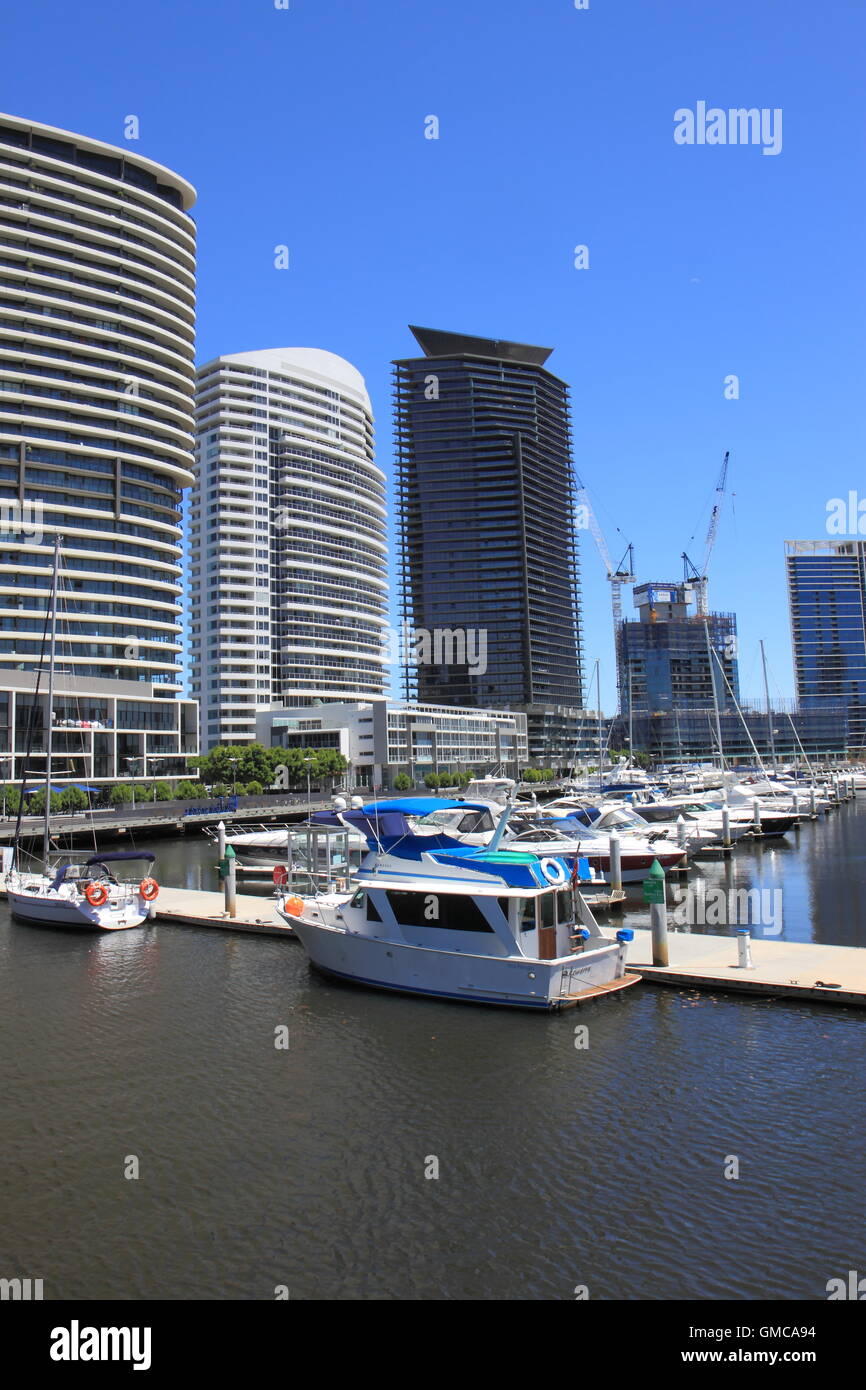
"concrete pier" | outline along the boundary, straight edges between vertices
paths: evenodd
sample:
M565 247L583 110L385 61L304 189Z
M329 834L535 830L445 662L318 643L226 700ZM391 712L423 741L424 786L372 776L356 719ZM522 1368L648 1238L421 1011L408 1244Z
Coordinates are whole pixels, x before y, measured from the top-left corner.
M155 906L153 920L158 924L215 928L225 930L278 936L297 941L295 933L277 914L275 898L236 894L236 916L231 918L226 911L223 893L161 887Z
M669 965L653 966L651 931L637 928L628 952L627 969L640 975L646 983L712 991L718 990L866 1008L866 948L831 946L754 938L750 939L751 969L739 966L738 937L673 931L668 935Z

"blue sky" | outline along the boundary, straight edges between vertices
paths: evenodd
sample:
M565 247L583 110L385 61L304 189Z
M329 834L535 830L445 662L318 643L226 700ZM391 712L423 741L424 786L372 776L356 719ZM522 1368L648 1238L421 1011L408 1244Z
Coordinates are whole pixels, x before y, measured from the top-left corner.
M742 691L760 694L759 637L783 695L793 693L782 541L824 535L827 501L855 489L864 495L866 280L863 266L866 135L861 94L866 21L862 0L594 0L580 12L571 0L291 0L287 11L266 0L150 0L146 5L45 1L5 10L3 109L122 144L125 116L138 115L142 136L133 148L183 173L199 190L199 357L270 346L313 345L346 355L364 373L375 405L379 463L391 473L390 361L414 350L408 322L554 346L549 367L572 386L575 455L616 561L628 540L635 542L638 579L677 578L683 548L699 559L722 454L731 450L730 491L710 572L710 603L739 614ZM707 106L782 108L783 150L771 157L754 146L678 146L673 139L675 110ZM582 555L586 664L600 656L606 705L613 701L614 669L608 586L591 538L584 534ZM277 244L290 246L290 269L273 268ZM574 269L573 248L589 246L589 269ZM725 400L724 380L737 374L741 398ZM427 115L440 119L439 140L423 138Z

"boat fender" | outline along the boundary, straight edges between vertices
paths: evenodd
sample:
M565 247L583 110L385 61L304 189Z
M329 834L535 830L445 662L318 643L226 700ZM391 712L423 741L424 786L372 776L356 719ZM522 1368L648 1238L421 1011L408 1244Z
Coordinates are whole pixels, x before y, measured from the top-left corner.
M290 915L297 917L302 914L304 906L303 899L296 896L292 896L287 899L284 904L285 911Z
M105 903L108 898L108 891L104 884L97 882L91 882L86 885L84 892L86 899L91 906L98 907Z
M567 881L567 875L562 865L555 859L549 857L541 858L540 867L542 872L550 884L561 885Z
M143 879L140 884L139 890L143 899L148 902L155 900L159 892L159 884L152 878L148 877Z

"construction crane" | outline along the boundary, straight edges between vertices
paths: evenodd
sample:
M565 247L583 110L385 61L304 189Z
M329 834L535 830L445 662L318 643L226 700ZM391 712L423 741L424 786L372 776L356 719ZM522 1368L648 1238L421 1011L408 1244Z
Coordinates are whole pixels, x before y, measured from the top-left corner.
M725 451L707 533L703 562L699 571L686 552L682 553L684 568L684 580L695 582L697 593L697 613L705 617L708 613L708 569L717 534L721 511L725 495L729 460L729 451Z
M622 603L621 592L622 586L634 580L634 546L629 543L618 565L614 567L604 537L597 520L585 487L579 477L575 474L577 486L576 494L579 508L583 511L585 522L593 537L606 571L606 576L611 586L611 593L615 644L617 640L619 627L622 620Z

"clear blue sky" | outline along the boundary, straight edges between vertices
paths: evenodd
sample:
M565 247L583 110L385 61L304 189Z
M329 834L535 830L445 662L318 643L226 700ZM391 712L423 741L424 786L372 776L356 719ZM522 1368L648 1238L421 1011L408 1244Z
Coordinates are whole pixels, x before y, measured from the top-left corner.
M762 636L783 694L793 690L782 541L825 534L826 501L856 488L864 496L866 301L863 246L866 133L862 95L866 16L861 0L591 0L587 12L564 0L294 0L282 11L269 0L150 0L145 4L46 1L6 8L3 109L122 144L124 116L140 117L139 151L185 174L199 190L199 357L285 344L319 346L345 355L364 372L375 406L380 464L391 473L390 360L413 351L408 322L554 346L549 366L572 386L575 461L594 499L615 560L631 538L640 579L678 577L684 547L699 559L722 452L731 449L731 489L711 570L710 603L740 617L742 690L760 693L757 642ZM783 108L783 150L675 145L673 112L702 100L715 107ZM589 665L600 655L607 706L613 699L614 671L608 588L592 540L583 537L585 645ZM740 377L740 400L725 401L722 382L729 372ZM273 247L290 246L290 270L273 269ZM574 245L590 246L590 269L573 269ZM440 140L424 139L424 117L439 117Z

